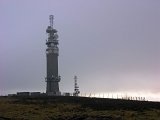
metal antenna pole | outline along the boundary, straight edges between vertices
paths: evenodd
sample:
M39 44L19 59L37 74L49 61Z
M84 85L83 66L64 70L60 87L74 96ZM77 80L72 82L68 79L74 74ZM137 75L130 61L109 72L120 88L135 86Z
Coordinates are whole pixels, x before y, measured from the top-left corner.
M49 16L50 21L50 25L53 29L53 22L54 16L52 15Z

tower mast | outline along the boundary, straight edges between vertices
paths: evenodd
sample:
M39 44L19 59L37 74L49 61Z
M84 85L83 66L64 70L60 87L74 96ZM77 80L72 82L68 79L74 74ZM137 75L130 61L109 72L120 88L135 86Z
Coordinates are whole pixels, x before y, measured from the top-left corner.
M50 21L50 25L52 29L53 27L53 21L54 17L55 16L51 15L49 17Z
M77 83L77 78L78 80L77 76L74 76L74 91L73 96L78 96L80 92L79 89L79 87Z

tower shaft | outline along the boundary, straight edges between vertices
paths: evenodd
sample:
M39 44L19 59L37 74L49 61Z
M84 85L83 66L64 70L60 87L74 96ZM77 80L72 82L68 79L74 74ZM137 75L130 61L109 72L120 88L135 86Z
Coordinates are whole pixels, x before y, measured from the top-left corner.
M47 47L46 51L47 65L47 75L46 80L47 84L46 89L46 93L49 95L60 95L59 87L60 77L58 74L58 57L59 53L58 42L57 38L58 40L57 30L53 28L53 15L50 15L49 20L50 18L50 27L49 25L46 31L48 34L48 38L46 42Z

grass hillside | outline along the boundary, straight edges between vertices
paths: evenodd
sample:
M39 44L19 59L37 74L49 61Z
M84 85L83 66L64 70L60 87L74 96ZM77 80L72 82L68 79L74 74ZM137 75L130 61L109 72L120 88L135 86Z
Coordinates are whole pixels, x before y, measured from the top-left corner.
M0 120L160 120L160 103L158 102L137 101L119 100L112 99L94 98L72 97L58 96L60 97L0 97Z

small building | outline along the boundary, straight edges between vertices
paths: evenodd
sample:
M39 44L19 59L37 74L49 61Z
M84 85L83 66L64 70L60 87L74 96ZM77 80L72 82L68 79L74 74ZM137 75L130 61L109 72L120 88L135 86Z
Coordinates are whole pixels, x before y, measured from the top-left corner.
M72 96L72 94L67 92L62 94L65 96Z
M29 96L30 94L30 92L17 92L17 96Z
M16 94L8 94L9 97L16 96Z
M33 96L40 96L41 93L39 92L31 92L30 95Z

